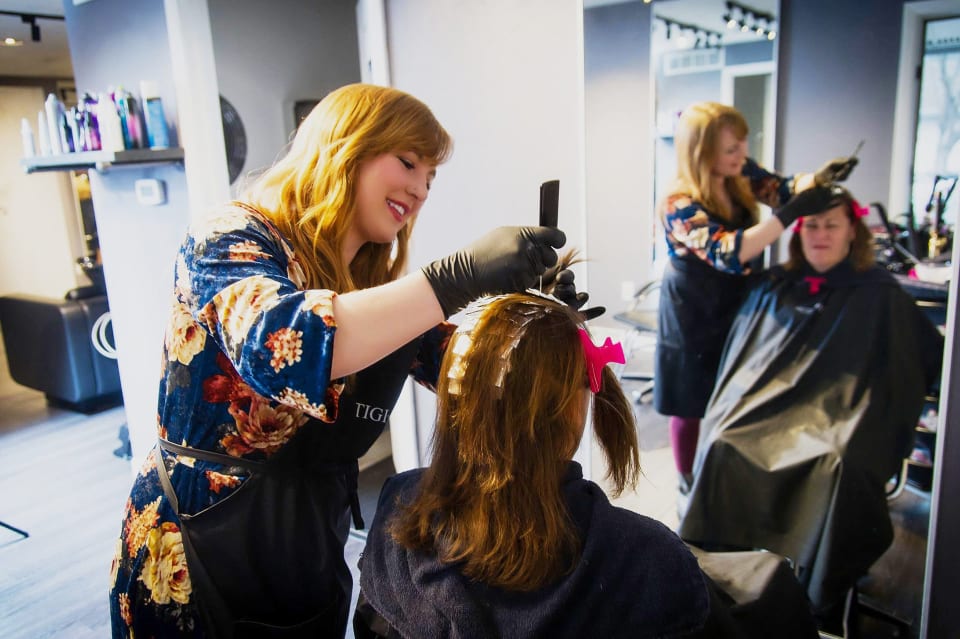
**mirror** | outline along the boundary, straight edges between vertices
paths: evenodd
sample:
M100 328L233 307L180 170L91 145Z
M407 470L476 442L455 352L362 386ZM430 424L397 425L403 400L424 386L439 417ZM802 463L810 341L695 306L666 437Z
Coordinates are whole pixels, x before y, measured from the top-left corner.
M653 206L674 176L673 128L679 111L694 101L711 100L734 105L746 116L750 128L749 153L761 163L775 170L776 96L779 36L757 37L756 29L736 32L725 24L738 18L743 4L716 0L666 0L618 2L585 1L584 25L586 176L587 222L589 254L603 256L589 265L589 287L608 305L607 325L628 328L610 319L630 306L630 292L641 291L643 283L656 278L654 254L661 257L662 230L657 229ZM613 500L617 505L646 514L671 526L677 525L677 480L665 418L655 412L644 395L653 364L631 359L625 369L625 389L634 392L644 475L636 493ZM892 516L896 530L895 548L875 564L869 585L895 610L918 620L920 616L930 496L908 490L893 503ZM747 8L774 18L768 22L777 32L780 2L744 0ZM645 333L633 332L629 338L641 344L640 355L652 359L652 347L644 341ZM791 22L791 38L797 57L804 54ZM811 41L810 25L806 25L805 44Z

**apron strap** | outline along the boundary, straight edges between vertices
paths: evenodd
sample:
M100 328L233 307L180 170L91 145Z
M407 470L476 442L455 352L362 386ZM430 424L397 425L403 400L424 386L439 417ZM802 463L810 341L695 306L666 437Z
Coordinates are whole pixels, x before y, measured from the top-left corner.
M168 452L223 465L240 467L252 472L263 470L265 466L264 463L200 449L179 445L162 438L158 438L158 442L160 447Z
M264 463L235 457L219 453L179 445L162 438L158 438L159 447L168 452L210 462L231 466L238 466L253 472L263 471L268 465ZM335 462L328 465L331 470L340 470L345 476L349 493L351 514L354 528L358 530L365 530L365 523L362 516L358 493L358 477L359 471L357 463L349 464ZM160 472L160 477L164 490L175 509L179 513L178 501L166 472ZM158 452L158 464L163 464L163 456Z
M174 512L179 518L180 512L178 499L172 485L165 466L165 462L161 451L158 447L156 451L157 462L157 470L163 491L170 502ZM186 539L186 534L183 538ZM160 442L165 441L161 439Z
M354 528L358 530L364 530L365 524L362 515L358 494L358 478L359 470L358 466L355 462L353 467L345 472L345 475L350 498L350 507Z

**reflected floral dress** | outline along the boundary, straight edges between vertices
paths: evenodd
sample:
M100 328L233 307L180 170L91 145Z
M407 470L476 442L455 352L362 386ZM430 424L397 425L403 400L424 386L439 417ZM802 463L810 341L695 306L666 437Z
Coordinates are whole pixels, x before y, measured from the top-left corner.
M254 600L243 605L255 609L262 598L266 610L295 604L304 583L324 585L312 605L321 617L328 598L340 624L349 601L350 577L342 555L352 501L356 496L356 461L382 432L406 375L433 389L452 326L445 322L387 358L389 365L358 373L354 379L329 379L336 325L332 303L335 291L305 289L305 276L293 248L264 216L242 203L232 203L190 230L177 256L172 309L164 340L157 419L158 438L169 446L152 448L134 481L110 569L110 609L114 637L204 636L210 599L199 602L198 577L186 565L190 540L184 529L190 517L217 509L230 497L252 499L240 489L258 473L250 471L282 458L285 472L298 468L297 481L306 485L286 512L267 496L241 511L249 518L223 528L232 531L222 539L227 549L236 537L251 535L242 542L259 549L254 558L243 555L233 564L250 566L264 577L248 581ZM339 476L323 470L340 465L353 469L353 484ZM292 510L319 511L315 521L302 522ZM164 489L164 475L179 504L173 505Z

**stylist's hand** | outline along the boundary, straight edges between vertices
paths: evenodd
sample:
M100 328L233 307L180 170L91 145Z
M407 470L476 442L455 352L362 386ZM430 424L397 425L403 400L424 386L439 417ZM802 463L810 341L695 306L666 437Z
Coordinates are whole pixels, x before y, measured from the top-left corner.
M833 183L843 181L847 179L858 162L857 157L848 157L846 158L837 158L829 161L816 171L814 175L815 184L819 186L824 186Z
M534 285L546 269L556 264L559 259L555 250L566 243L565 234L558 229L549 227L498 227L462 250L433 262L422 269L434 292L445 316L449 317L471 301L483 295L521 291Z
M789 227L797 218L808 215L814 215L827 210L833 201L837 199L836 194L830 186L823 186L817 185L799 192L782 207L773 213L778 218L785 229Z
M555 277L554 281L552 294L557 298L580 313L584 320L590 320L600 316L606 311L605 307L599 306L580 310L585 304L589 298L589 294L585 292L577 292L575 282L575 275L573 271L569 269L565 269L558 272ZM544 279L551 279L548 275Z

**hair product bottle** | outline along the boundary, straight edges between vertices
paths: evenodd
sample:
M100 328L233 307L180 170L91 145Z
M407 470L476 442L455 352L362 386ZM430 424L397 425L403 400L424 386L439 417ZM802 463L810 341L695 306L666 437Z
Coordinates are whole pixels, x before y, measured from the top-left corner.
M140 85L141 97L146 126L148 146L152 149L162 149L170 147L168 128L158 87L156 81L141 81Z
M49 139L49 130L44 111L40 110L38 113L38 131L38 145L40 156L51 156L51 147Z
M45 102L45 114L47 126L49 142L52 155L58 155L67 152L62 143L62 137L63 107L56 95L53 93L49 93Z
M125 150L124 137L119 116L115 102L106 94L101 93L98 97L96 112L99 127L100 141L102 150L114 152Z

